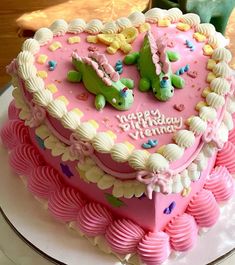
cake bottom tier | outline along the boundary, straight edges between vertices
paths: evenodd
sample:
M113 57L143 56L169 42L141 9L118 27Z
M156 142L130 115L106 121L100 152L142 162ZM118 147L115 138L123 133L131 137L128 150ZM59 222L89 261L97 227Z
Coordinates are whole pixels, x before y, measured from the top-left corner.
M196 244L198 229L212 227L216 222L220 213L218 203L229 200L233 194L233 181L231 176L226 167L221 165L211 174L213 178L208 177L204 185L190 200L184 212L176 216L169 221L164 228L158 231L147 230L129 218L113 212L103 204L89 198L77 188L70 186L56 169L56 166L48 164L37 148L31 141L30 133L28 129L21 120L14 119L9 121L3 128L1 132L1 136L4 143L10 151L10 165L15 172L26 177L27 185L28 189L33 195L46 203L48 211L58 220L68 224L72 224L73 227L88 238L93 238L94 242L100 241L102 245L105 245L106 252L114 253L131 263L140 264L155 265L163 263L169 256L171 251L184 252L192 248Z

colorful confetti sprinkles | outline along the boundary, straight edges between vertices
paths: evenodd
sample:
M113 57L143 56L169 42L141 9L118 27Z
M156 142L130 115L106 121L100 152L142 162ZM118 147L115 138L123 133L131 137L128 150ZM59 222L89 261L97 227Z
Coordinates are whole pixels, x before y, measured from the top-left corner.
M53 60L50 60L48 63L49 70L51 71L55 70L56 66L57 66L57 62Z
M149 139L147 143L143 143L142 146L142 148L147 149L153 148L153 147L157 146L158 142L159 141L155 140Z
M176 205L175 201L173 201L168 207L164 209L163 213L168 215L171 214L171 213L175 207Z
M185 109L185 105L183 104L174 104L173 108L178 111L181 112Z
M115 65L115 71L119 73L120 74L122 74L123 70L123 64L121 60L118 60L116 64Z
M110 205L116 208L120 207L125 205L125 203L121 200L120 199L115 197L111 194L107 193L104 194L107 201Z
M64 174L69 178L70 178L74 175L73 174L70 169L69 166L62 163L60 163L61 169Z

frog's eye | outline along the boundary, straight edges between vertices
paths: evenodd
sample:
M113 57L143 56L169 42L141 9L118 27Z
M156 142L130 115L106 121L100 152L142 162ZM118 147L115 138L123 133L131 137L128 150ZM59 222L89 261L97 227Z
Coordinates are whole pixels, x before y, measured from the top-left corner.
M117 102L115 98L113 98L112 101L112 103L116 104L115 103Z
M118 105L121 106L122 104L122 102L118 102Z

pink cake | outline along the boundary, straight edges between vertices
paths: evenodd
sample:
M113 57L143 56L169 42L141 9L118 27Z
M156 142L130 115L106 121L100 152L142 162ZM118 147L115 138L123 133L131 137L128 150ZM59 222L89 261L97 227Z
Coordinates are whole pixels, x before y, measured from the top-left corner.
M155 265L163 263L172 251L186 252L196 244L199 229L213 227L220 214L219 204L227 201L232 197L234 185L231 174L235 173L235 134L232 115L235 110L234 83L230 66L231 54L225 47L228 41L209 24L200 22L200 18L194 14L183 15L179 9L162 10L155 7L145 13L137 12L105 24L96 18L86 24L81 18L67 23L63 20L57 20L48 28L38 29L33 38L25 41L19 54L6 69L12 77L14 99L8 108L9 119L1 131L2 142L10 151L9 163L16 173L27 178L28 190L36 197L47 201L49 213L58 220L70 224L85 235L105 244L108 250L129 263Z

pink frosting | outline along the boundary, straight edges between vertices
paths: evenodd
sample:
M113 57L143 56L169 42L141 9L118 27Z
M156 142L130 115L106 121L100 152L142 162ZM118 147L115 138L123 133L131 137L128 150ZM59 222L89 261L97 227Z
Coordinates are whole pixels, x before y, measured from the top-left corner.
M186 210L186 212L194 217L199 227L210 227L214 225L219 217L220 211L215 199L211 191L203 189L199 192L199 193L194 196L190 202Z
M112 221L112 217L109 211L104 207L100 204L92 202L84 206L78 214L77 220L77 224L81 231L85 233L86 235L91 236L95 236L105 234L107 227Z
M233 179L231 175L228 171L226 167L222 166L217 166L213 171L207 178L204 188L211 191L213 194L217 202L223 202L228 200L233 196L234 190L234 184Z
M34 168L38 166L42 165L45 163L43 159L35 147L30 144L21 144L23 145L19 145L15 148L14 148L10 154L10 162L9 160L10 165L13 169L18 175L22 175L29 176Z
M231 130L233 131L230 131L228 140L235 145L235 129Z
M15 147L20 144L23 144L30 143L29 133L27 128L24 126L24 122L19 120L8 120L3 127L0 132L0 136L4 145L9 149L13 149Z
M118 253L123 254L135 253L137 248L137 246L140 241L144 235L145 233L143 229L142 228L131 221L127 219L119 219L117 220L116 220L108 227L105 235L106 239L110 246L112 250Z
M31 173L28 180L28 187L29 191L33 193L35 195L41 198L48 199L50 195L52 192L60 189L62 184L58 173L56 170L49 166L39 166L34 168L34 169Z
M18 119L18 116L20 112L19 109L16 108L15 104L15 100L12 100L8 108L8 118L11 120Z
M166 230L166 231L170 237L170 242L172 249L176 250L177 251L186 251L192 248L196 242L197 238L197 236L198 228L194 218L190 215L185 213L175 218L167 225Z
M144 236L138 246L138 253L142 261L147 265L159 265L163 263L168 257L170 253L170 251L169 236L164 232L150 232Z
M42 124L42 123L46 117L46 113L45 109L39 106L35 105L32 107L31 108L31 116L29 120L27 122L30 127L36 127Z
M78 213L83 206L84 205L84 201L81 197L79 193L74 188L68 187L64 187L60 190L57 190L51 193L48 203L48 208L49 210L56 219L66 222L75 221L77 218Z
M231 142L226 142L224 145L223 149L218 152L216 160L216 166L226 166L228 170L231 174L235 173L235 155L234 157L235 151L235 145Z

